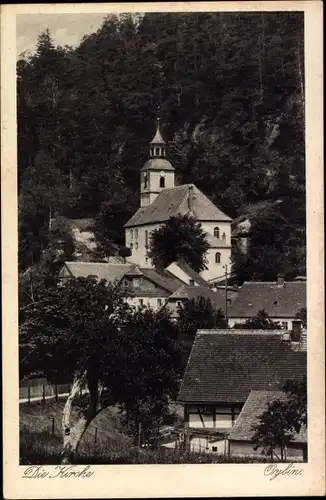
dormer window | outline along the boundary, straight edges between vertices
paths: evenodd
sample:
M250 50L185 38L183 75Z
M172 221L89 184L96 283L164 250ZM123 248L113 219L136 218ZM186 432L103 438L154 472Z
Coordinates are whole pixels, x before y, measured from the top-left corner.
M193 279L189 279L189 282L190 286L194 286L195 285L195 281Z

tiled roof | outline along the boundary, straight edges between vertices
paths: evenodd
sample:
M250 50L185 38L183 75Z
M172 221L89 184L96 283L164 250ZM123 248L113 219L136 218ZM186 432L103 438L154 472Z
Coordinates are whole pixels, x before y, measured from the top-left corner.
M254 435L253 427L259 423L259 417L267 408L268 404L278 399L282 401L287 401L287 395L281 391L260 391L252 390L249 395L244 405L228 438L230 440L251 441ZM294 433L293 442L302 443L307 443L307 431L306 427L302 427L299 433Z
M260 310L264 309L270 317L281 318L287 318L294 317L299 310L306 307L306 282L295 281L293 282L286 282L282 285L279 285L275 282L244 282L240 290L237 298L229 309L229 318L247 318L255 316Z
M170 273L164 271L160 273L154 269L150 268L140 268L141 273L150 280L155 283L160 287L172 293L179 288L182 283L179 279L175 277Z
M179 400L183 402L203 402L207 403L230 402L245 402L251 389L262 390L281 389L286 380L300 378L306 373L306 351L294 351L291 347L291 342L283 340L283 334L275 330L227 330L198 330L195 338L180 391Z
M208 233L205 233L206 240L212 248L229 248L232 246L228 244L227 244L225 240L219 239L210 233L206 232Z
M150 205L138 209L138 210L125 225L125 227L130 227L154 223L164 222L168 220L171 216L175 216L179 214L184 215L190 213L198 220L207 221L231 221L231 218L226 215L218 208L193 184L187 184L171 188L167 188L160 192L156 199ZM189 192L190 196L191 200L189 198Z
M196 299L202 297L211 301L213 306L217 309L224 309L225 300L225 296L223 291L222 293L213 291L211 288L201 286L197 286L183 285L175 292L170 296L169 300L173 300Z
M192 279L199 285L206 287L210 286L207 281L203 278L195 271L194 271L188 263L183 260L185 259L179 259L176 263L182 271L183 271Z
M121 280L125 273L130 270L134 266L131 264L112 264L104 263L82 262L70 262L66 261L65 265L73 277L77 278L80 277L95 276L100 279L104 279L112 283L117 280Z

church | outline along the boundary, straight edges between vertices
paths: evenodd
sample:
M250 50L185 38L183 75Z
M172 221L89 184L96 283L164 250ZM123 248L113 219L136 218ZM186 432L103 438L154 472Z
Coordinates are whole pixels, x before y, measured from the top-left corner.
M206 257L207 261L205 270L200 275L207 281L223 278L225 274L225 266L231 266L231 218L225 214L216 206L193 184L175 185L175 169L167 158L167 145L162 137L158 119L156 133L149 146L149 159L140 171L140 207L125 225L125 244L131 251L131 255L128 260L142 267L152 267L152 263L147 255L149 247L151 232L161 226L172 216L190 214L200 223L206 235L209 247Z

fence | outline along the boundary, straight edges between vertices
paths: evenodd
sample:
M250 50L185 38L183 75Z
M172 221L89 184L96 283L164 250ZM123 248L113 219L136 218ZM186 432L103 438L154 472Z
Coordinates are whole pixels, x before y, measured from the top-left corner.
M29 403L33 401L51 399L53 398L57 401L60 397L67 396L70 392L71 384L67 383L63 384L49 384L45 378L39 378L33 379L24 380L20 382L19 393L19 399L20 403ZM86 392L84 387L81 392L83 394Z

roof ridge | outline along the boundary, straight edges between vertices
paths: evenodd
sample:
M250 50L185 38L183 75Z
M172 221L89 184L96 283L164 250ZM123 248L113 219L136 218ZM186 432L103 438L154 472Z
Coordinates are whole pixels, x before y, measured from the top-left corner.
M282 336L287 331L275 329L264 330L262 329L238 329L240 328L234 329L229 328L231 329L224 328L226 329L198 329L196 333L196 335L203 334L223 334L227 335L231 334L235 334L243 336L244 334L253 335L253 334L260 335L270 335L272 334ZM289 333L288 330L287 333Z

